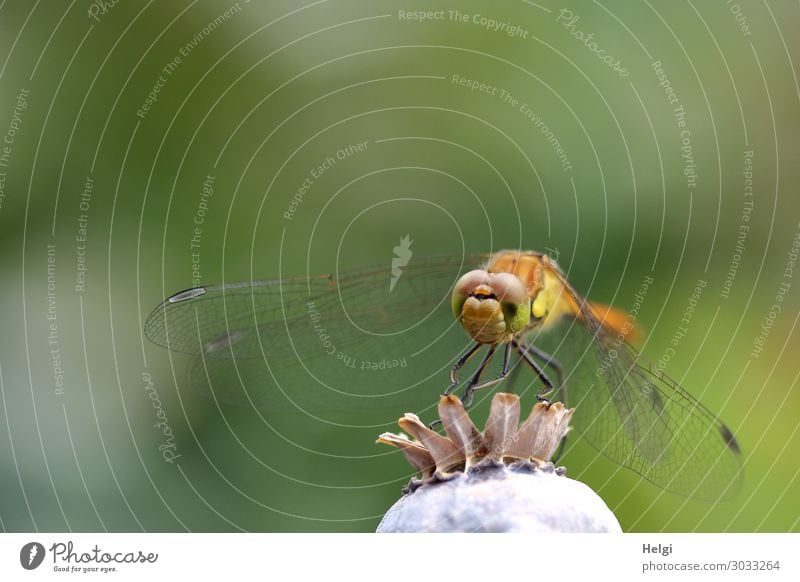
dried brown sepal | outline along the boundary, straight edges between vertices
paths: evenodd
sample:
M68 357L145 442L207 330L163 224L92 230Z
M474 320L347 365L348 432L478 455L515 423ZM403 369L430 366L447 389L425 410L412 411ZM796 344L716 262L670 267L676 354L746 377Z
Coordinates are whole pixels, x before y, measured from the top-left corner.
M512 458L534 460L545 462L549 460L562 439L569 430L568 423L574 409L567 410L561 402L551 404L537 403L533 408L530 415L519 429L515 438L506 452L507 456Z
M446 437L427 427L415 414L407 413L398 422L399 427L420 442L433 458L437 472L446 473L465 462L465 456L463 450Z
M505 451L513 441L517 433L520 415L520 407L519 398L511 394L499 393L492 401L490 412L483 435L484 442L490 456L498 460L502 460Z
M569 421L575 409L566 409L562 403L547 404L539 403L535 405L527 419L519 427L520 409L519 397L512 394L499 393L494 396L485 430L481 433L475 426L458 398L452 395L442 397L439 404L439 412L447 437L440 435L421 422L417 416L409 413L398 421L399 426L418 441L400 441L396 434L386 438L387 432L378 441L401 449L415 469L421 472L424 481L437 477L446 478L457 470L466 471L484 459L490 459L508 464L517 461L532 461L540 465L548 461L569 429ZM420 449L424 449L428 456L422 456ZM431 462L436 467L434 472L431 468Z
M550 459L557 449L562 439L569 430L569 421L575 409L566 409L563 403L558 402L550 405L537 404L537 405L546 406L545 419L543 426L538 439L536 448L533 450L532 457L544 460Z
M441 397L438 409L439 415L446 433L450 441L461 450L465 460L465 470L487 455L488 450L481 433L475 426L459 399L454 394Z
M422 479L428 479L433 476L435 469L435 462L430 454L422 444L416 441L410 441L406 435L389 433L387 432L380 435L376 442L392 446L401 450L405 457L414 469L420 474Z

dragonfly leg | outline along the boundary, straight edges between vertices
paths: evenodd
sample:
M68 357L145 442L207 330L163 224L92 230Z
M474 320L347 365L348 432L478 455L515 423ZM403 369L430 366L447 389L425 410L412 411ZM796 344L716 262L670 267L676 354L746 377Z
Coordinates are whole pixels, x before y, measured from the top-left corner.
M496 351L496 345L491 345L488 350L483 360L473 375L461 398L465 410L468 409L472 402L472 394L474 390L474 386L478 384L480 377Z
M550 354L533 345L518 340L519 347L538 359L544 363L544 365L552 369L556 377L560 397L566 407L568 404L567 387L564 382L564 374L562 364L554 357Z
M495 385L503 380L509 375L510 363L511 343L509 342L505 346L502 371L499 376L491 380L478 384L480 375L496 349L496 345L491 346L487 355L465 391L462 403L467 410L472 402L475 391Z
M510 371L510 375L506 385L505 391L513 394L515 384L518 378L520 368L522 367L517 365Z
M549 354L532 345L526 344L523 342L515 342L515 346L528 364L534 369L541 381L545 384L546 390L537 393L536 397L538 401L550 403L545 396L555 390L552 382L541 367L532 359L531 354L543 361L545 365L551 367L556 374L559 386L558 390L566 407L567 404L567 388L563 380L563 368L558 360ZM556 452L552 457L552 462L558 462L562 455L566 445L567 439L567 434L562 439Z
M482 344L476 342L473 346L458 359L452 368L450 373L451 383L444 392L445 396L451 394L457 387L459 382L458 377L458 372L475 353L480 348Z
M458 359L451 370L451 383L445 391L445 396L450 394L458 387L458 372L465 364L477 351L481 347L482 343L476 342L473 346ZM473 376L470 386L480 377L480 375L490 360L497 346L490 346L489 350L480 366ZM428 424L428 428L436 430L442 423L440 419L437 419ZM466 403L466 392L465 397L461 399L465 409L469 407ZM471 389L467 387L467 393ZM473 400L470 395L469 401Z
M505 391L512 393L514 392L514 387L518 379L522 365L516 364L510 371L509 377L506 383Z
M494 385L502 381L509 375L510 369L510 364L511 342L507 342L504 353L503 367L501 373L498 377L483 383L479 383L480 377L496 352L497 344L490 346L483 360L473 375L462 396L462 404L466 411L471 406L474 396L475 391ZM458 385L457 372L483 344L477 342L472 348L462 355L453 367L451 371L451 385L445 390L445 395L452 393ZM441 420L435 420L428 425L430 429L435 429L441 424Z
M543 369L524 348L520 343L513 339L512 343L524 360L534 371L546 388L537 393L536 399L541 402L549 402L546 396L554 392L556 389L552 381Z

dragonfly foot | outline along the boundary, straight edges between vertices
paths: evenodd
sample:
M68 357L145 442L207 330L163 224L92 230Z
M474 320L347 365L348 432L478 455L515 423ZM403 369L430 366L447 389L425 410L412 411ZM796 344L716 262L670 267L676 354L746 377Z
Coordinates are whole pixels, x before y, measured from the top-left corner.
M474 389L467 389L464 394L462 400L462 404L465 410L469 410L472 404L474 397Z

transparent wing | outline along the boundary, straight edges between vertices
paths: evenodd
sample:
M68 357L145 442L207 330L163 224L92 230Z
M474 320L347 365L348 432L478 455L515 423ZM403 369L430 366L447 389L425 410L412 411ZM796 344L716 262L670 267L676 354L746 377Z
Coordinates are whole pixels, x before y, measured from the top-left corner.
M433 406L438 389L459 352L471 342L452 316L449 297L456 278L487 259L487 255L412 258L409 264L393 271L390 260L385 266L340 274L284 279L190 289L170 297L152 312L145 323L145 335L154 343L193 357L188 382L218 401L244 402L266 412L294 410L322 414L341 411L385 410L395 416L398 410L408 410L411 405Z
M574 426L584 438L600 452L666 490L703 500L715 500L735 494L740 484L741 466L739 447L731 431L712 413L656 367L648 362L620 337L602 325L590 310L587 304L559 273L571 301L577 306L579 317L564 319L558 329L526 338L562 362L567 369L566 382L570 406L575 406Z

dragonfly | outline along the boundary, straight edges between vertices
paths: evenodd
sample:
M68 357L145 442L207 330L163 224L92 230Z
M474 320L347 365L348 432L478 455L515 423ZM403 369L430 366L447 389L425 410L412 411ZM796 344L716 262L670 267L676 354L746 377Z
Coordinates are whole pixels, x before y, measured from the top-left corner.
M639 328L622 310L582 298L553 258L535 251L509 250L494 253L413 258L402 270L393 264L313 276L292 277L190 288L170 296L150 313L144 327L146 338L170 351L191 356L187 383L220 403L244 404L261 414L303 413L317 421L337 424L336 412L374 416L380 412L406 410L415 403L426 410L436 409L429 386L439 383L448 394L462 387L461 400L468 408L481 390L505 383L509 389L518 385L523 367L534 372L524 389L534 391L536 401L561 401L576 408L572 427L598 452L667 491L711 502L735 495L741 481L741 451L732 431L701 403L630 345ZM468 379L462 383L459 375L468 369ZM449 383L441 382L449 367Z

